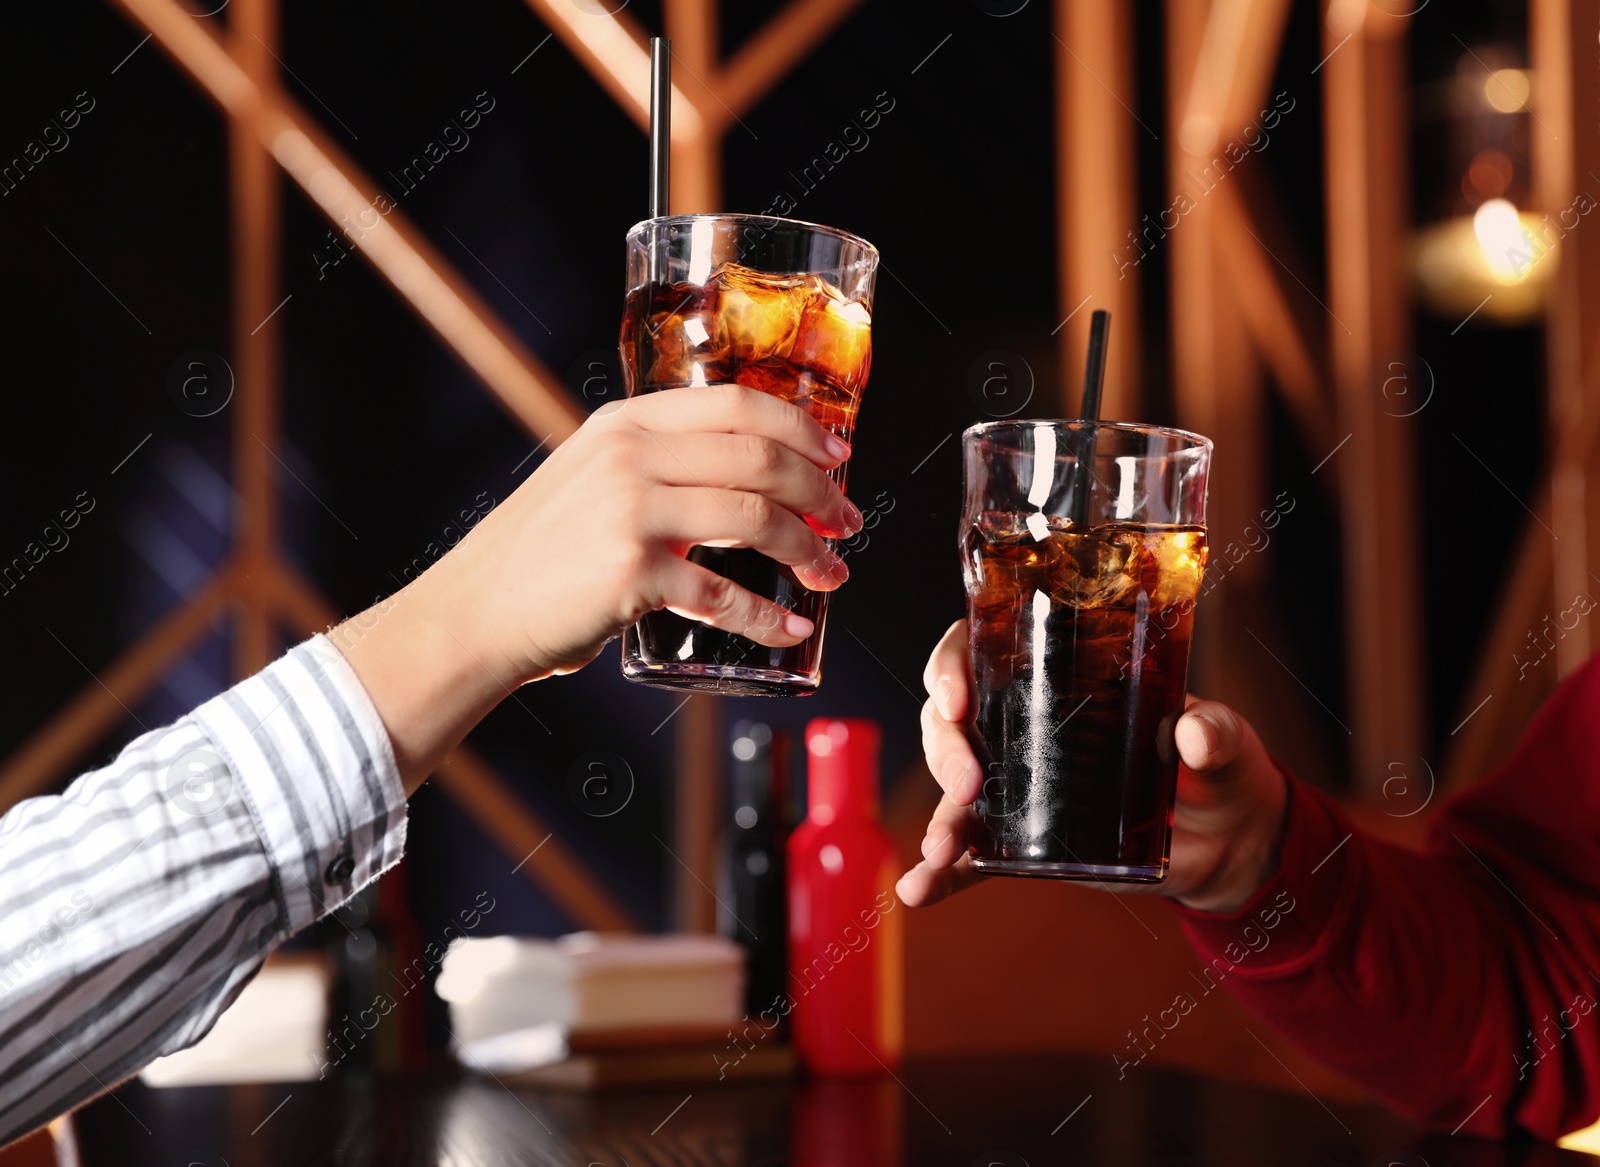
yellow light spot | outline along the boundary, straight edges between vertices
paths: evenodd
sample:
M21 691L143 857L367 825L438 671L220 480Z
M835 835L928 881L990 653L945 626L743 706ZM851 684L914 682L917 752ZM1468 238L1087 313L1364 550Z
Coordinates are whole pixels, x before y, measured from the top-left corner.
M1513 68L1501 68L1493 71L1485 81L1485 97L1492 108L1501 113L1513 113L1521 111L1526 107L1532 89L1528 75L1524 70Z
M1498 198L1488 200L1479 207L1473 218L1474 231L1490 272L1496 280L1506 283L1517 283L1533 260L1533 251L1525 237L1520 219L1514 206L1508 200Z

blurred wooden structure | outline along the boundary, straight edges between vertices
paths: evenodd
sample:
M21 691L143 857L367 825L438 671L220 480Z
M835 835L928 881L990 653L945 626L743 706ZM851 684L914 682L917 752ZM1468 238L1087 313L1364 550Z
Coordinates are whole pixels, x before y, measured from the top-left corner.
M1265 558L1247 553L1216 592L1207 625L1225 635L1202 633L1194 666L1202 687L1228 701L1283 741L1308 743L1295 762L1308 778L1334 779L1315 744L1348 735L1353 779L1370 792L1382 784L1387 759L1423 753L1425 743L1420 629L1416 590L1414 443L1411 420L1385 414L1379 390L1390 362L1404 358L1407 325L1405 33L1407 21L1370 4L1339 0L1325 8L1323 60L1309 82L1323 94L1328 288L1317 293L1272 189L1249 168L1235 173L1229 158L1262 131L1263 111L1298 106L1307 93L1270 93L1290 0L1168 0L1169 169L1172 199L1195 203L1181 229L1171 231L1174 380L1180 422L1214 437L1218 450L1210 523L1217 567L1230 542L1245 548L1275 498L1267 483L1266 389L1274 385L1343 517L1349 723L1338 719L1298 676L1266 601Z
M673 46L673 96L670 211L677 213L723 210L721 192L721 144L725 134L856 7L860 0L792 0L729 60L719 57L719 0L664 0L664 32ZM715 895L723 741L717 703L704 696L687 698L674 719L676 751L673 850L680 873L674 891L674 915L678 927L695 931L714 931L717 911ZM526 0L642 129L648 129L649 53L647 34L622 7L606 16L564 0Z
M1192 200L1177 229L1155 227L1153 243L1170 249L1173 376L1179 422L1213 436L1219 452L1210 513L1214 555L1274 503L1266 484L1266 392L1280 394L1343 530L1348 724L1305 690L1272 620L1261 555L1247 555L1208 599L1207 628L1230 628L1230 638L1196 641L1196 687L1229 701L1280 739L1311 743L1301 771L1318 778L1315 743L1349 734L1351 813L1361 828L1401 842L1416 840L1427 817L1385 814L1387 762L1428 754L1419 577L1415 422L1383 395L1391 377L1418 375L1409 352L1410 276L1403 267L1410 230L1407 35L1423 0L1319 0L1323 55L1291 100L1319 88L1323 99L1326 285L1314 281L1269 185L1215 161L1273 104L1270 92L1291 0L1167 0L1165 12L1167 197ZM1190 954L1173 917L1151 898L998 880L910 921L908 967L941 970L908 982L907 1031L915 1053L1077 1048L1127 1055L1128 1026L1193 987ZM1546 315L1550 456L1503 599L1444 757L1430 760L1445 789L1478 779L1508 750L1555 677L1519 684L1513 654L1542 619L1600 583L1589 563L1600 527L1600 237L1569 231ZM1121 93L1133 49L1119 19L1086 17L1078 0L1055 0L1060 159L1096 139L1103 167L1057 170L1076 186L1057 190L1063 252L1059 317L1088 295L1113 296L1118 258L1094 264L1107 248L1125 256L1126 138L1143 133L1132 113L1079 97L1092 60L1102 99ZM1533 134L1535 212L1557 217L1600 172L1600 70L1594 58L1600 0L1529 0L1537 119L1549 130ZM1153 1055L1157 1059L1339 1097L1360 1094L1252 1020L1228 994L1215 994ZM938 791L917 766L887 810L909 864ZM1559 643L1558 670L1569 672L1595 647L1586 623ZM1064 345L1068 409L1081 356Z
M1546 311L1546 400L1550 454L1537 498L1533 499L1506 595L1485 643L1469 697L1489 703L1463 726L1446 774L1446 786L1466 784L1507 753L1549 687L1522 683L1515 656L1531 657L1527 639L1551 617L1600 584L1590 564L1600 540L1600 280L1600 237L1570 231L1560 242L1562 253ZM1555 217L1570 210L1580 192L1596 193L1590 183L1600 171L1600 138L1593 113L1600 104L1600 75L1592 51L1600 21L1598 0L1529 0L1531 64L1537 81L1536 108L1540 127L1531 135L1534 211ZM1570 672L1597 646L1589 622L1581 621L1555 642L1557 676Z
M1406 47L1411 5L1392 0L1321 0L1324 57L1287 98L1323 93L1328 281L1317 289L1269 185L1220 161L1266 110L1292 0L1166 0L1166 118L1161 128L1172 195L1194 203L1177 231L1138 218L1138 140L1154 130L1135 115L1133 27L1125 6L1093 0L1054 0L1060 318L1105 305L1137 335L1140 272L1113 257L1141 239L1170 252L1173 376L1180 421L1215 437L1220 453L1210 522L1219 552L1274 502L1265 482L1265 393L1278 392L1341 515L1346 566L1348 725L1302 686L1265 598L1264 558L1247 555L1217 595L1210 627L1246 628L1250 637L1202 640L1195 665L1200 683L1287 739L1314 742L1347 733L1356 787L1374 793L1395 756L1425 753L1425 683L1419 634L1414 423L1382 409L1381 387L1409 346L1405 253L1408 176ZM285 629L304 636L338 615L280 555L276 490L282 316L280 169L336 224L363 223L379 190L278 83L276 0L233 0L225 34L174 0L113 0L227 115L233 224L233 324L238 403L233 415L239 542L217 577L100 675L0 768L0 808L51 786L220 618L235 620L236 673L249 674L273 657ZM1543 612L1589 587L1588 548L1596 538L1600 404L1600 235L1576 233L1563 259L1549 317L1550 422L1555 454L1537 512L1560 536L1551 540L1533 523L1469 699L1493 698L1464 724L1445 772L1457 783L1483 771L1525 721L1541 691L1511 684L1511 652ZM663 0L675 57L674 210L720 209L722 137L849 14L860 0L794 0L727 60L718 54L718 0ZM360 251L536 441L560 442L582 421L581 407L399 208L359 233ZM1600 0L1530 0L1539 115L1553 133L1535 138L1537 209L1554 213L1571 203L1580 175L1600 169L1600 142L1584 122L1600 95L1591 49ZM437 781L515 859L580 927L629 928L629 915L550 833L485 762L465 746L442 767ZM682 927L709 928L722 736L714 703L694 697L677 716L676 915ZM628 13L559 0L525 2L642 129L647 119L647 34ZM1137 413L1138 346L1114 345L1108 409ZM1063 370L1080 368L1083 329L1059 328ZM1570 669L1590 649L1587 626L1559 645L1561 669Z
M110 665L0 767L0 809L52 787L220 618L234 619L235 675L248 676L274 659L286 630L298 637L327 629L342 616L286 562L280 551L276 486L281 407L281 222L280 169L297 183L338 229L352 233L362 254L537 442L557 444L578 428L585 411L398 208L373 214L380 191L283 89L279 79L277 0L233 0L227 32L220 36L176 0L114 0L136 26L143 28L228 119L233 250L232 306L237 404L233 414L238 538L232 557L209 583ZM717 0L666 0L666 32L674 41L673 177L675 210L720 208L720 145L724 134L856 6L859 0L795 0L728 61L717 58ZM446 760L434 779L579 928L633 929L633 919L473 750L464 744ZM715 704L693 697L675 719L679 773L673 850L681 865L675 909L680 926L701 931L715 927L714 868L721 750ZM527 0L530 7L642 128L648 127L648 35L622 8L610 15L564 0Z
M327 629L342 616L281 555L278 530L277 473L281 391L281 231L280 167L341 228L354 224L362 253L529 432L555 441L570 435L585 415L560 384L397 208L382 216L371 212L378 189L279 87L276 53L278 22L276 0L234 0L227 35L221 39L174 0L124 0L121 6L224 112L228 120L233 257L232 322L237 402L232 415L238 534L233 554L211 582L109 666L0 768L0 807L49 788L221 617L234 618L234 673L249 676L277 656L285 630L301 637ZM464 745L447 759L436 778L497 842L527 861L523 869L580 927L631 928L632 918L471 749Z

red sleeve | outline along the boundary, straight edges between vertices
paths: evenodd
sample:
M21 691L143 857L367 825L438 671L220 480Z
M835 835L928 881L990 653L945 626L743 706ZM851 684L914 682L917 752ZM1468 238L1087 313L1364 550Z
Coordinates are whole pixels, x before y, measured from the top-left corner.
M1256 1014L1308 1053L1368 1088L1397 1112L1432 1129L1501 1138L1517 1127L1546 1140L1590 1124L1600 1115L1600 744L1600 660L1596 655L1556 690L1503 766L1437 811L1423 855L1360 835L1328 797L1292 779L1280 870L1238 913L1210 914L1179 908L1189 938L1216 978Z

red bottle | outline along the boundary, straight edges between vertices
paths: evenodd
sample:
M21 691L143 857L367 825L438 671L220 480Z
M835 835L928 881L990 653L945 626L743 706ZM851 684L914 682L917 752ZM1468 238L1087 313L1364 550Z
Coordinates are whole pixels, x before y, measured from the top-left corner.
M879 1073L899 1067L902 1055L903 913L893 890L898 870L898 852L878 820L878 761L881 733L874 722L858 719L816 719L806 729L809 775L808 815L788 840L789 934L789 986L793 1040L803 1064L814 1074Z

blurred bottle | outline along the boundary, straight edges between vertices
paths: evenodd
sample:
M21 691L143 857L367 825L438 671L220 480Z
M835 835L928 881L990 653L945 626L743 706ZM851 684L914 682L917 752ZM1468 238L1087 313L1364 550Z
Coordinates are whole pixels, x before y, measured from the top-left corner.
M333 976L330 988L329 1023L325 1073L335 1070L391 1072L421 1068L425 1060L422 994L411 994L396 973L421 960L420 934L406 904L406 861L402 860L384 879L367 885L334 911L324 929Z
M381 1031L382 986L379 979L384 968L393 962L388 934L378 914L378 884L368 884L330 914L331 925L324 928L333 975L330 1000L329 1063L344 1072L385 1069L390 1051L384 1047L389 1033Z
M751 1017L773 1008L785 989L786 936L785 847L790 826L788 783L789 736L761 722L739 722L734 725L731 774L732 817L724 841L719 910L719 933L740 943L749 952L746 1006Z
M899 1066L902 1052L903 938L899 906L893 890L898 864L896 849L878 819L878 760L881 734L875 723L860 719L814 719L807 727L809 814L789 839L789 993L794 1002L790 1017L795 1047L805 1067L816 1074L876 1073Z

